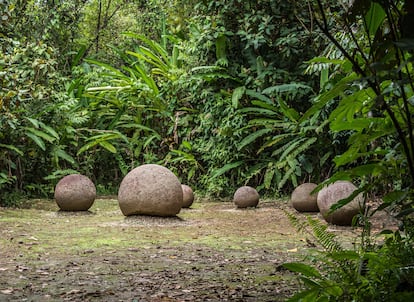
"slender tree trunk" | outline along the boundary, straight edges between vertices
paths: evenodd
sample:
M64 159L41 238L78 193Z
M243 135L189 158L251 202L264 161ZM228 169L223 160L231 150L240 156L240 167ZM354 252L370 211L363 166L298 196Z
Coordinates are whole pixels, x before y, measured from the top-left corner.
M95 44L95 52L98 53L99 51L99 41L101 26L101 20L102 8L102 4L101 0L99 0L98 14L97 21L96 31Z

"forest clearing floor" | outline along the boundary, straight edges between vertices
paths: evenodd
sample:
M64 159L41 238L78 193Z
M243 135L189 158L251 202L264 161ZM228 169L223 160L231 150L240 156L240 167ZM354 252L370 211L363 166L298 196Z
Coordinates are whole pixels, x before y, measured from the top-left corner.
M261 201L258 208L245 210L235 209L233 203L196 201L190 209L183 209L175 218L166 218L143 216L123 217L116 199L103 198L97 199L89 212L60 212L54 200L33 200L28 209L10 209L0 208L0 301L128 301L132 302L189 301L284 301L298 289L297 277L280 266L286 262L299 261L317 251L309 234L298 233L292 225L283 210L287 210L299 216L303 215L293 211L285 200ZM360 232L360 228L330 226L329 230L333 231L347 244L351 245ZM382 229L382 219L378 219L377 228ZM319 214L308 214L320 218Z

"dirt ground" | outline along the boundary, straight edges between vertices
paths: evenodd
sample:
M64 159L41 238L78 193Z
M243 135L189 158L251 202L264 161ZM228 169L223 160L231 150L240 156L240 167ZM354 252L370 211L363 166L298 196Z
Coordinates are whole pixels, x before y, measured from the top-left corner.
M280 267L283 263L302 259L316 250L308 235L298 233L289 221L283 210L288 210L298 215L303 215L293 211L286 201L261 201L258 208L245 210L235 209L233 203L196 201L190 209L183 209L175 218L162 218L141 216L125 218L120 211L116 199L105 198L96 200L89 212L83 213L60 212L53 200L34 200L28 209L0 209L0 301L127 301L134 302L187 301L284 301L298 289L297 277ZM330 230L334 231L351 244L361 230L355 228L330 226ZM377 228L381 228L383 220L379 219Z

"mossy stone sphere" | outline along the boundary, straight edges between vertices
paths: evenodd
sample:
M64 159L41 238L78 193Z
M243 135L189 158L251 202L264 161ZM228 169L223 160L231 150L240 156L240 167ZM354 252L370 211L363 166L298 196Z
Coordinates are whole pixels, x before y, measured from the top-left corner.
M165 216L174 216L180 212L183 201L183 191L179 179L168 168L155 164L144 164L132 170L125 176L120 185L118 193L118 200L121 211L125 216L138 215Z
M291 204L297 211L302 212L318 212L319 210L317 203L317 193L311 194L311 192L318 186L314 183L303 183L294 190L291 195Z
M183 203L182 207L185 208L190 208L194 201L194 194L192 189L190 186L183 184L182 183L183 199Z
M357 188L355 185L348 181L337 181L320 190L317 197L317 202L319 209L325 220L329 223L337 225L350 226L355 215L359 213L363 205L363 195L361 194L357 195L352 201L341 208L336 210L331 214L329 214L331 206L337 203L341 200L349 197Z
M83 175L79 174L72 174L64 177L58 182L55 188L54 198L57 204L62 211L87 211L93 204L96 197L96 188L93 182L87 177Z
M237 208L242 208L255 207L258 205L260 196L256 189L252 187L248 186L244 186L239 188L238 188L234 194L233 199L233 201Z

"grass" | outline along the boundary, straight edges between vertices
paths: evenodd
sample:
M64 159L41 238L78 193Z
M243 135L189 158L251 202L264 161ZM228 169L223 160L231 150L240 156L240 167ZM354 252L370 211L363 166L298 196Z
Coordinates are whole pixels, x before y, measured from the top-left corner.
M176 218L138 217L123 217L115 199L97 199L89 212L76 213L60 212L54 202L49 200L33 200L28 209L0 209L0 241L2 257L0 261L0 300L20 301L22 297L34 297L40 301L80 301L130 301L139 298L143 301L165 301L149 299L155 295L162 295L182 301L228 300L233 301L281 301L294 290L294 278L287 272L278 272L277 268L281 263L304 257L309 251L303 234L297 234L280 208L288 207L284 200L264 202L256 209L237 210L231 202L196 202L192 209L183 209ZM99 292L97 299L85 296L85 292ZM22 283L33 285L32 289L23 288ZM131 288L140 288L138 293ZM27 268L19 272L19 267ZM2 296L2 290L8 293Z

